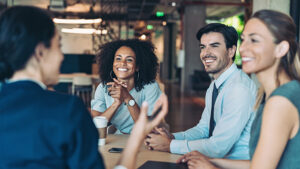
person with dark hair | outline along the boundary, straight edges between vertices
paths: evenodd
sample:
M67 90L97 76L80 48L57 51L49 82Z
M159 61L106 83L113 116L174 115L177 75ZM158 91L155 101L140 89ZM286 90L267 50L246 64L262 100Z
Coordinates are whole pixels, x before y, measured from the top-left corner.
M246 24L243 32L241 36L242 42L240 48L243 64L243 70L248 73L255 73L261 85L256 102L255 109L257 110L255 119L251 128L250 147L250 157L251 161L247 160L210 159L198 152L193 152L185 155L177 161L179 162L187 162L190 169L199 168L213 169L220 168L236 168L240 169L247 168L256 169L260 168L267 169L294 169L299 168L300 160L300 133L299 129L300 113L300 66L299 47L296 38L296 27L291 17L283 13L271 10L262 10L255 13Z
M196 37L199 40L199 42L204 33L205 34L206 34L210 32L217 32L223 35L225 42L226 48L228 49L233 47L233 46L237 47L238 35L235 29L235 28L218 23L211 23L204 27L200 30L197 32ZM235 52L233 58L232 56L232 61L236 60L235 59Z
M200 121L196 126L188 130L171 134L168 130L161 128L156 129L159 134L149 134L144 143L151 149L180 154L184 154L196 150L210 157L215 158L245 159L249 159L249 148L248 148L250 133L250 128L254 117L253 108L256 92L256 86L250 78L234 64L232 59L235 54L238 35L234 28L223 24L214 23L207 25L199 30L197 34L197 38L200 42L200 59L201 59L206 71L212 75L214 79L206 92L205 101L206 104Z
M23 6L15 6L5 10L1 15L0 20L0 80L2 83L0 90L0 169L80 169L84 168L95 169L105 169L104 163L98 151L98 132L94 125L90 114L80 99L75 96L66 95L47 90L45 86L57 84L58 80L60 66L63 60L63 55L60 48L60 37L50 16L46 11L35 7ZM117 167L122 169L126 168L130 169L134 168L136 157L141 144L146 135L152 130L154 126L158 125L167 112L168 105L166 96L162 94L155 106L156 109L162 105L162 109L153 121L148 122L146 117L147 109L147 103L143 103L140 115L134 127L125 149Z
M154 52L154 47L151 42L138 40L139 39L130 39L126 40L119 40L107 43L100 47L100 52L97 56L97 61L99 65L99 73L102 83L97 87L94 98L91 102L92 116L104 116L119 130L115 133L130 133L134 123L138 118L140 110L140 106L144 100L149 103L149 113L151 113L155 102L157 100L161 93L159 86L155 80L158 70L158 60Z

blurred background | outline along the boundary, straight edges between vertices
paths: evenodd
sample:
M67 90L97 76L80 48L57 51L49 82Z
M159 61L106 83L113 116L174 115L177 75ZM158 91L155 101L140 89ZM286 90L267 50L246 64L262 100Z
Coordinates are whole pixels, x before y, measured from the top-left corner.
M95 62L95 55L98 51L99 45L118 39L126 39L137 38L152 41L156 48L156 53L159 59L160 68L159 72L158 81L160 81L161 87L169 96L170 104L170 112L167 117L167 121L171 126L171 131L177 131L186 129L195 125L199 120L205 104L204 100L205 92L211 81L210 77L205 71L199 57L199 43L195 35L200 28L209 23L217 22L226 24L235 27L239 34L242 32L245 23L253 12L262 9L274 9L291 15L295 22L298 28L298 37L299 35L299 28L300 0L0 0L0 9L1 11L11 6L20 5L31 5L49 10L53 14L56 25L62 38L62 50L65 56L65 59L61 68L62 75L59 84L53 88L59 91L74 94L75 87L73 81L75 76L87 76L92 79L91 82L93 87L92 92L99 82L98 73L98 68ZM235 62L241 68L241 59L238 51ZM87 107L90 98L86 97Z

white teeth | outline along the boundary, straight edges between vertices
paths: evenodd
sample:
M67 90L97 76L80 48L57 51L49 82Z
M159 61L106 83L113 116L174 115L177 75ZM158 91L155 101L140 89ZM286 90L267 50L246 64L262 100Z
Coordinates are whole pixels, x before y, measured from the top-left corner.
M208 59L204 61L207 63L210 63L214 61L215 60L213 60Z
M249 61L254 60L254 58L246 57L242 57L242 61Z
M128 71L128 69L124 68L118 68L118 71Z

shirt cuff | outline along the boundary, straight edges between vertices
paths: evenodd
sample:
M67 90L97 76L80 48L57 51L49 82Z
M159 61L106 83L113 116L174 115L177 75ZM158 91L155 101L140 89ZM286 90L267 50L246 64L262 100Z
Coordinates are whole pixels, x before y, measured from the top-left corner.
M91 109L94 110L98 111L99 112L104 112L107 108L103 106L104 105L100 102L95 100L92 100L91 103Z
M121 165L118 165L113 168L115 169L128 169L126 167Z
M175 138L177 140L185 140L185 138L183 132L179 132L175 133L172 133L172 134Z
M172 140L170 144L170 152L176 154L184 154L189 152L188 148L187 147L187 140Z

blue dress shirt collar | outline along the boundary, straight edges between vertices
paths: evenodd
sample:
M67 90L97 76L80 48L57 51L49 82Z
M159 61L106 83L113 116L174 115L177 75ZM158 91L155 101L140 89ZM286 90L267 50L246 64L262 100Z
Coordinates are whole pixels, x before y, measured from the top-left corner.
M234 63L224 72L215 80L214 81L215 85L216 84L217 89L219 89L222 84L231 76L229 75L233 75L231 74L238 69L236 65Z

